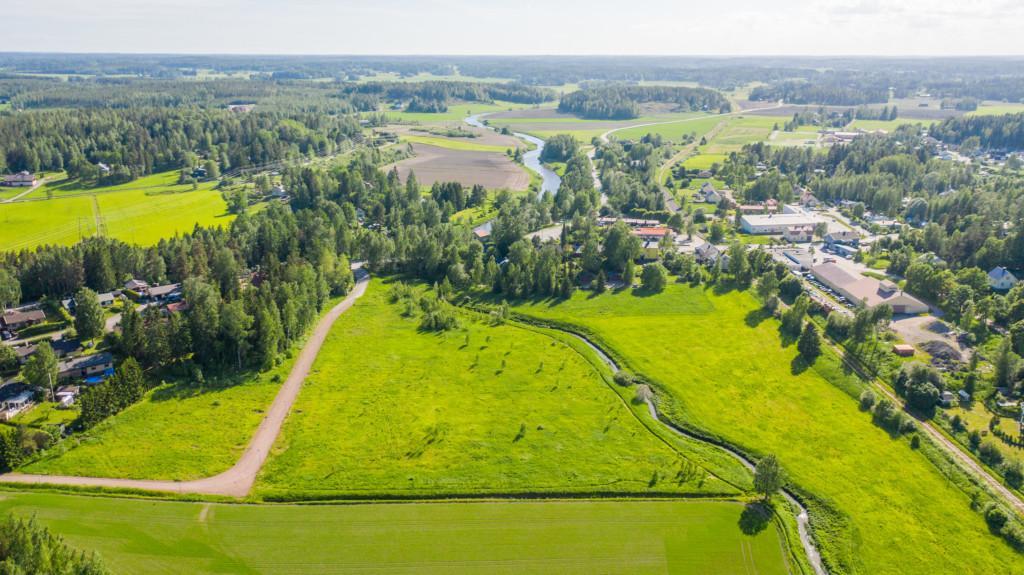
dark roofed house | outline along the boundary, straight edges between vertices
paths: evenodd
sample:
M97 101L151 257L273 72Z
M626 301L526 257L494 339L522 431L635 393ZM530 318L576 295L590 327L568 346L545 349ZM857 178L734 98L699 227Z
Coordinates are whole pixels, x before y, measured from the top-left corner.
M0 320L0 324L4 327L11 330L16 330L43 322L46 318L45 313L40 309L34 309L30 310L26 310L6 311Z
M831 232L826 235L824 239L826 244L830 246L836 244L854 246L858 246L861 238L857 232L850 230L843 230L845 231Z
M22 171L15 174L6 175L4 176L3 185L11 187L26 187L35 186L37 182L36 176L28 171Z
M113 358L111 353L103 352L75 358L59 363L58 368L58 377L61 379L83 379L98 375L109 375L113 370Z
M176 283L150 287L144 292L149 301L156 302L164 302L175 301L181 298L181 284Z
M124 283L124 289L131 291L137 292L141 292L148 288L149 284L143 280L135 279L134 278Z

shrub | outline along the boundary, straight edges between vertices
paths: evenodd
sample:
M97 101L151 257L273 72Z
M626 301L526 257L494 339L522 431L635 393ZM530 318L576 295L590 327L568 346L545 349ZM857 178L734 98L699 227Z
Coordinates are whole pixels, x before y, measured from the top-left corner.
M1005 511L995 504L991 504L987 508L984 514L986 522L991 529L995 531L1000 531L1005 526L1009 519L1009 517Z
M875 405L876 401L876 395L869 389L865 389L861 394L859 400L859 406L862 411L868 411Z
M613 379L615 383L621 386L626 387L630 386L636 383L636 378L631 374L627 372L623 371L619 371L614 374Z
M1024 483L1024 465L1022 465L1020 461L1013 461L1005 464L1003 468L1003 474L1008 484L1013 487L1019 489Z
M984 440L979 446L978 451L980 459L987 464L993 466L1000 464L1003 459L1003 455L992 440Z
M916 434L912 436L911 440L910 445L912 449L919 449L921 440L919 435Z
M636 387L634 402L638 404L642 404L647 403L653 399L653 392L648 384L639 384Z

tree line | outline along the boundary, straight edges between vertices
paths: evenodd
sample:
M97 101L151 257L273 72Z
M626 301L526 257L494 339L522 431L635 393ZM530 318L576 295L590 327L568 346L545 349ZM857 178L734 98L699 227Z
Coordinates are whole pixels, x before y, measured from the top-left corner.
M674 104L678 111L697 111L728 112L732 107L720 92L703 88L624 85L611 85L580 90L562 97L558 107L559 112L572 114L589 119L631 119L639 116L641 103L658 102Z

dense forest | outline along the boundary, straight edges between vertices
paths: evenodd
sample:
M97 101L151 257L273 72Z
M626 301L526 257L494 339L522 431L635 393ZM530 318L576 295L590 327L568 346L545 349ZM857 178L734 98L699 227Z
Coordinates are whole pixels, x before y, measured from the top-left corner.
M496 100L528 104L537 104L554 99L555 93L550 90L526 85L503 83L484 83L445 81L430 81L428 82L370 82L358 84L346 84L342 91L347 94L369 94L388 100L406 101L416 99L427 101L449 102L455 100L482 102L490 102Z
M800 104L843 105L858 105L887 102L889 98L889 83L885 77L877 80L852 83L846 78L834 78L832 82L822 78L812 80L790 80L769 85L755 87L750 94L750 99L757 101L771 101L782 100L787 103Z
M976 142L978 147L983 149L1024 150L1024 113L1017 114L984 116L966 116L948 119L932 127L929 133L934 137L947 143L960 145L969 140Z
M640 113L640 104L654 102L674 104L677 111L700 111L727 112L731 109L729 103L719 92L702 88L616 85L581 90L565 96L559 102L558 110L563 113L571 113L587 119L629 119L638 117Z
M25 575L46 573L48 575L105 575L109 572L96 557L69 548L60 536L55 535L32 519L24 520L8 516L0 521L0 571L6 575Z
M135 178L155 171L196 165L198 156L218 162L222 171L289 158L330 154L361 131L355 117L297 113L259 112L239 113L218 109L206 110L191 108L132 108L123 110L85 109L51 110L0 115L0 171L46 171L67 170L70 176L95 174L97 163L104 163Z

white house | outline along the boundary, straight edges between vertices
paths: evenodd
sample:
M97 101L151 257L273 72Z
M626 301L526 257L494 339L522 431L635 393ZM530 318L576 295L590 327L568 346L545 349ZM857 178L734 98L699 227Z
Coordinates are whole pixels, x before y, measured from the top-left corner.
M743 231L750 234L781 234L791 227L808 226L814 227L818 223L824 221L818 216L797 207L786 205L782 214L770 213L766 215L748 214L742 216L740 223Z
M988 274L988 281L991 288L995 290L1005 291L1010 289L1018 283L1020 280L1004 267L1000 266L992 269Z
M814 225L798 225L789 227L784 231L783 236L784 240L794 243L805 243L813 241Z

